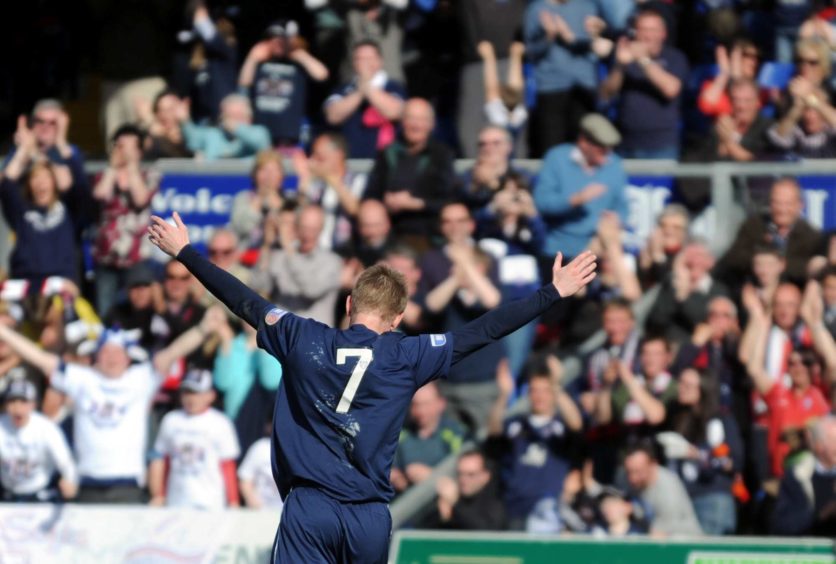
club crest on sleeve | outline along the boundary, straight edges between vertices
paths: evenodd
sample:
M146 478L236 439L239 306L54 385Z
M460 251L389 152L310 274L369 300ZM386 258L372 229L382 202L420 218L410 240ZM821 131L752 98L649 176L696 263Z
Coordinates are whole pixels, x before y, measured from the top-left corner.
M446 336L443 334L430 334L430 342L432 347L440 347L446 345Z
M277 323L281 318L281 317L287 313L286 311L279 308L272 308L265 316L265 321L266 325L273 325Z

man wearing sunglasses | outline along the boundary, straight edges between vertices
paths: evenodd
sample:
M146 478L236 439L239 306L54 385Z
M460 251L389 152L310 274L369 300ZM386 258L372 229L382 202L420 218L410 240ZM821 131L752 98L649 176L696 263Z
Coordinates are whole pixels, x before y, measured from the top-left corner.
M601 93L605 102L618 98L619 129L625 136L619 151L625 158L663 159L676 159L680 156L679 129L682 92L689 73L688 64L682 52L666 44L669 30L663 14L652 8L642 8L635 17L634 30L634 41L624 36L618 40L615 55L615 64L601 85Z
M249 283L252 275L251 270L240 262L241 256L238 236L231 230L223 228L215 231L209 240L207 246L208 258L212 263L225 271L230 273L246 284ZM200 285L196 285L196 295L199 295L199 303L206 308L220 303L212 294L208 292Z
M31 157L46 158L55 164L68 166L75 182L81 181L86 182L86 178L83 173L84 167L84 160L79 148L70 143L67 138L70 120L60 101L53 99L42 99L36 103L30 117L20 115L14 137L15 148L8 155L7 160L22 146L26 145L25 140L31 137L34 142L34 153Z

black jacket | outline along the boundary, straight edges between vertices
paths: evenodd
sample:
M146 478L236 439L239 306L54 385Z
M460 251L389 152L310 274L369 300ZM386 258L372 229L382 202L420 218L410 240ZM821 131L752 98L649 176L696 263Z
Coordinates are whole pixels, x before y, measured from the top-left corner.
M436 232L438 214L443 205L454 197L455 176L453 166L453 155L450 149L437 141L431 140L421 152L411 156L402 141L396 141L378 153L374 166L369 176L364 195L365 199L375 199L383 201L386 193L406 190L412 195L425 201L426 207L422 210L396 213L392 215L392 222L397 235L415 235L430 236Z

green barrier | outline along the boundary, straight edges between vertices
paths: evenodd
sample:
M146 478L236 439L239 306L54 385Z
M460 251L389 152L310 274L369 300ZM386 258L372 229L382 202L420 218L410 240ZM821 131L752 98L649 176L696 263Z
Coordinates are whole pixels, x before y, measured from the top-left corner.
M632 537L627 539L599 539L587 537L561 537L530 535L515 533L472 533L400 531L393 538L390 562L396 564L678 564L836 564L833 541L818 539L808 539L736 537L661 541L647 538Z

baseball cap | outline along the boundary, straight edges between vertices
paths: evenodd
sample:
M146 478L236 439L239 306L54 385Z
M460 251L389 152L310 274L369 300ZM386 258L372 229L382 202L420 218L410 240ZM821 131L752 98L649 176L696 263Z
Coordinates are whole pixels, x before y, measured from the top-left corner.
M130 268L126 275L125 284L128 289L140 286L146 286L152 284L155 280L155 276L148 266L141 264L137 264Z
M21 378L16 378L11 380L6 390L5 397L7 401L14 399L21 399L25 401L35 402L37 399L37 391L34 384L28 380Z
M264 34L266 38L291 37L298 35L298 26L296 22L292 20L277 20L268 26L265 31Z
M617 146L621 141L621 136L619 132L611 122L602 115L597 113L585 114L580 123L580 131L590 140L599 145L610 148Z
M191 369L183 377L180 383L181 390L189 392L194 392L198 393L211 391L213 388L213 379L211 371L204 369Z

